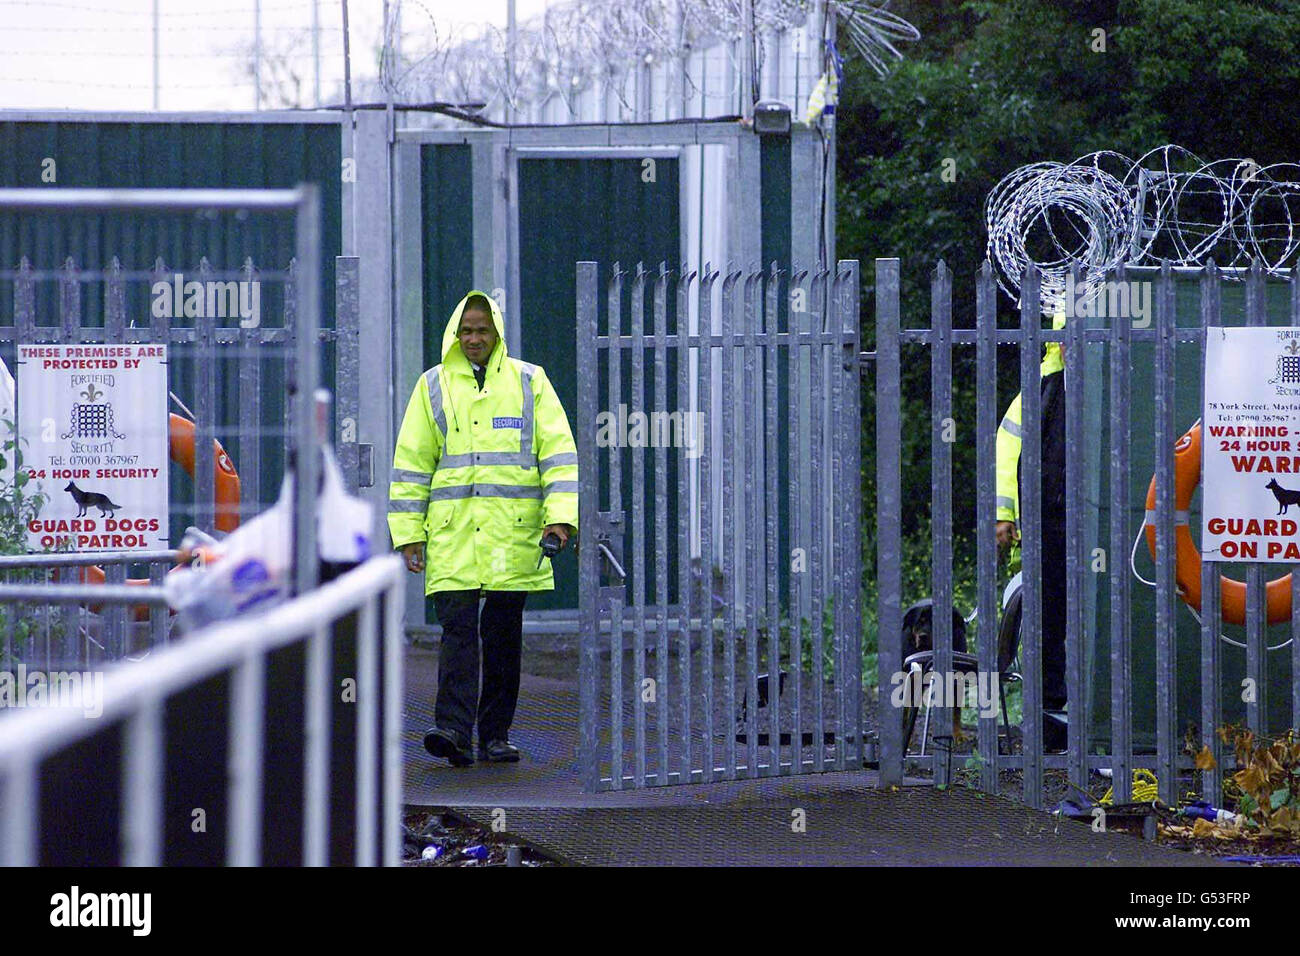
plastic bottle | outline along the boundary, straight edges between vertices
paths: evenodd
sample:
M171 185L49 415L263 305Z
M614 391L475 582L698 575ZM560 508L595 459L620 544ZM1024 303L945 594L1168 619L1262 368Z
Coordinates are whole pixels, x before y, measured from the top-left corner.
M1231 827L1236 826L1239 820L1238 815L1230 811L1216 808L1203 801L1197 801L1185 807L1180 811L1182 815L1198 819L1203 819L1220 826Z

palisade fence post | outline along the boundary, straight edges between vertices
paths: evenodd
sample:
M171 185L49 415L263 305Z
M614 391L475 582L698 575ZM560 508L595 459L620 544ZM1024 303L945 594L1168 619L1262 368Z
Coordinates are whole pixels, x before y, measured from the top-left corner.
M1173 806L1178 795L1176 767L1178 751L1175 741L1177 693L1175 649L1176 624L1175 535L1175 508L1174 337L1175 331L1174 292L1170 262L1166 259L1161 262L1157 297L1155 365L1156 529L1157 556L1156 632L1157 775L1160 799Z
M296 289L299 306L295 331L295 367L292 380L295 390L293 395L295 472L294 485L294 594L300 595L314 589L318 582L318 553L316 532L318 453L314 419L314 394L319 382L320 272L320 240L321 204L319 187L313 183L304 183L298 186L299 200L295 220L296 257L301 271ZM196 459L196 468L203 467Z
M1290 726L1300 728L1300 568L1293 566L1291 577L1292 587L1290 629L1291 635L1291 692L1292 714ZM1293 264L1289 284L1290 324L1294 327L1300 327L1300 265Z
M836 510L840 491L843 487L843 444L840 440L839 418L842 407L842 374L840 370L839 298L841 279L838 268L831 274L822 331L824 341L829 347L819 348L827 376L826 397L829 401L829 413L825 420L825 437L830 455L827 486L830 490L826 500L828 510ZM833 765L837 771L845 769L845 697L849 682L847 654L847 635L843 620L842 591L844 563L842 559L844 532L841 515L837 514L837 520L828 521L829 554L827 588L831 602L831 623L834 651L835 708L834 725L835 744Z
M947 699L947 690L957 685L951 678L953 670L952 515L952 464L951 443L943 437L952 415L952 274L941 258L933 270L931 278L931 422L930 433L931 467L931 538L932 620L933 677L942 692L930 707L929 716L936 729L933 753L933 778L936 786L945 787L949 781L948 758L955 743L951 735L952 710ZM946 734L948 738L946 747L939 747L939 739ZM961 702L955 702L956 712L960 717Z
M599 374L578 375L578 443L580 485L579 508L580 635L579 678L580 767L584 792L593 793L599 788L597 750L599 737L596 684L599 664L600 622L600 557L597 546L598 534L594 523L599 509L597 463L598 451L595 444ZM597 262L577 262L577 368L599 369L599 350L597 343ZM612 745L617 748L622 743L615 738Z
M300 268L297 257L292 257L287 265L284 283L284 333L280 379L284 393L281 397L283 404L283 428L280 440L277 445L282 471L286 468L293 435L294 403L288 393L288 385L294 381L296 362L296 345L298 330Z
M693 692L691 647L693 638L692 525L691 468L692 452L698 452L704 437L695 430L697 416L690 390L694 378L691 367L693 354L689 338L690 291L696 274L683 263L679 272L676 287L676 343L677 373L675 385L676 409L682 422L676 458L678 577L678 626L679 650L676 718L681 737L679 772L681 783L691 783L693 766L691 697ZM587 367L599 368L593 360ZM706 618L701 610L701 623Z
M778 345L777 341L778 307L782 274L773 260L766 278L764 308L763 350L764 424L763 448L765 452L763 468L764 479L765 549L762 557L766 570L766 611L768 673L769 775L782 774L780 754L781 689L778 540L778 486L779 482L777 416Z
M626 578L608 592L608 611L610 619L610 671L611 771L612 789L624 788L623 759L624 736L623 721L623 610L629 583ZM607 343L609 412L617 413L623 403L621 377L623 351L620 341L622 326L622 270L617 260L612 267L607 290ZM623 506L622 461L622 438L609 443L609 475L610 513L619 519L614 534L624 543L627 538L627 522ZM630 551L625 553L624 567L628 565Z
M1222 775L1224 748L1216 730L1223 725L1222 704L1221 647L1219 636L1221 624L1219 563L1203 553L1201 572L1201 740L1203 747L1208 747L1214 759L1214 769L1203 773L1202 790L1207 801L1214 806L1222 806ZM1222 304L1220 275L1214 260L1210 259L1205 265L1200 282L1200 316L1202 328L1201 369L1203 383L1205 378L1208 344L1211 334L1222 325ZM1292 615L1292 634L1300 633L1300 615ZM1201 471L1203 475L1207 442L1203 436L1201 444ZM1293 574L1293 595L1300 586L1300 574ZM1293 308L1293 324L1300 324L1300 310ZM1292 274L1293 302L1295 293L1300 288ZM1300 603L1293 601L1293 607L1300 607Z
M646 708L642 698L645 676L645 639L647 582L645 480L645 449L641 447L630 448L632 468L632 554L631 569L633 580L633 688L634 730L633 785L638 789L645 787L647 741L646 732ZM629 404L629 416L646 413L645 385L644 322L646 273L642 262L638 261L632 284L631 297L631 400Z
M1043 803L1042 662L1042 560L1041 453L1042 410L1041 391L1041 332L1040 273L1032 263L1023 271L1020 306L1020 382L1022 402L1022 444L1020 473L1030 477L1021 488L1022 593L1023 713L1023 793L1025 802L1037 810Z
M1246 625L1247 636L1246 663L1246 677L1253 682L1254 693L1248 696L1246 702L1247 725L1257 735L1267 732L1268 719L1267 692L1267 658L1266 647L1268 632L1267 598L1263 564L1253 560L1247 566ZM1252 258L1245 284L1246 324L1249 328L1266 326L1265 278L1262 265L1258 258Z
M67 257L58 278L60 319L58 334L60 344L72 344L80 341L82 322L82 312L80 270L72 257Z
M336 256L335 261L335 355L336 417L335 432L338 459L348 493L356 495L360 488L360 377L359 360L360 292L359 270L360 258L356 256Z
M1112 759L1111 764L1115 803L1130 801L1132 760L1131 705L1130 613L1131 607L1129 570L1121 561L1110 561L1110 622ZM1131 323L1111 322L1110 455L1110 487L1111 555L1118 556L1125 554L1129 546L1128 512L1130 499L1129 459L1131 372ZM1126 288L1126 269L1122 261L1116 271L1115 280Z
M978 525L976 535L978 592L977 597L977 649L980 674L996 675L998 697L1001 693L997 640L998 611L996 585L999 554L994 519L999 502L996 497L996 433L998 428L996 367L997 291L990 261L985 259L978 272L976 282L976 412L977 470L976 485ZM981 791L995 793L998 789L998 716L985 717L982 705L978 728L978 749L984 759L979 762Z
M263 344L269 339L265 325L247 326L241 324L238 335L239 395L239 419L243 427L239 439L240 471L240 520L246 520L259 513L261 502L261 455L263 434L262 395L262 376ZM257 270L251 258L246 257L241 272L241 280L250 283L260 281ZM284 288L286 302L290 294L287 284Z
M803 663L802 654L804 630L802 624L807 613L807 542L800 518L803 505L801 494L801 473L806 463L800 452L801 442L806 439L801 423L803 410L807 408L807 392L801 385L801 367L805 350L801 344L807 333L799 316L808 313L790 308L788 313L787 386L787 406L788 528L788 545L784 552L792 556L789 578L789 656L793 676L791 694L791 771L798 774L803 770L802 703ZM808 303L803 285L808 273L804 270L791 277L790 292L797 290L805 295L803 302ZM798 573L794 569L793 556L796 550L802 554L804 567ZM818 738L813 745L820 748L822 742Z
M743 548L738 566L742 584L745 655L746 745L746 777L758 777L758 699L759 584L757 538L760 532L761 502L758 490L760 460L758 444L757 421L760 407L756 394L758 383L756 365L758 361L756 331L759 321L762 274L752 264L744 277L743 326L740 347L742 363L741 400L738 410L743 417L743 439L739 462L742 474L743 497L739 517L743 530Z
M820 268L813 278L810 300L812 311L809 318L809 387L808 396L809 442L809 532L810 550L808 575L811 606L809 615L813 652L814 690L814 770L824 772L826 739L824 687L826 682L824 648L826 597L824 583L825 543L829 521L825 477L826 423L824 411L824 367L822 338L825 333L825 309L829 271Z
M700 536L702 593L701 597L702 703L704 729L703 734L702 781L713 782L715 766L715 722L714 713L715 691L714 657L715 653L714 594L713 458L716 445L713 438L714 415L713 410L713 343L712 304L713 292L719 273L706 261L699 285L698 311L700 406L703 410L700 439L702 443L699 465Z
M1085 790L1088 782L1087 749L1089 724L1084 639L1086 629L1084 599L1085 581L1083 577L1085 567L1082 536L1084 498L1082 469L1086 452L1083 446L1083 376L1085 365L1083 320L1068 307L1063 345L1066 406L1066 578L1067 584L1066 673L1069 708L1068 727L1069 779L1078 788ZM1077 261L1071 267L1074 289L1084 288L1082 271Z
M667 560L669 543L667 517L668 488L667 481L667 449L664 435L650 437L654 445L654 471L655 489L653 522L656 557L662 554L662 560L654 561L656 643L655 703L658 748L655 776L656 783L663 786L669 784L669 701L674 695L669 681L667 616L669 564ZM654 412L669 413L666 388L667 354L667 293L668 273L666 262L661 261L653 286L654 329L653 364ZM657 420L652 413L651 422Z
M736 780L736 735L734 727L736 712L736 675L735 644L737 608L736 579L736 509L732 451L735 443L735 414L738 404L733 387L735 344L732 332L735 307L734 288L742 273L730 269L723 281L720 324L721 346L719 353L721 391L718 399L723 405L722 421L732 427L724 425L719 436L721 446L719 482L721 487L719 550L719 562L725 595L723 612L724 684L724 728L725 780Z
M846 337L841 350L846 391L843 419L847 476L850 483L844 496L845 526L849 531L845 555L845 617L851 638L850 683L851 695L849 717L855 743L853 754L853 769L862 768L865 756L862 673L864 633L861 602L863 534L862 524L861 415L860 262L856 260L840 260L840 267L845 274L842 290L840 327Z
M194 439L194 486L195 490L194 519L196 526L212 533L216 524L214 458L213 443L218 414L216 378L218 357L215 342L215 317L206 309L201 309L195 324L190 366L195 372L194 410L196 421ZM203 289L212 289L213 269L207 257L202 257L198 268L199 280Z
M876 473L877 576L878 664L877 711L880 728L879 780L882 786L899 785L903 782L902 712L890 706L890 692L885 676L902 672L901 597L901 388L900 351L900 261L895 258L876 260L876 410L877 450Z

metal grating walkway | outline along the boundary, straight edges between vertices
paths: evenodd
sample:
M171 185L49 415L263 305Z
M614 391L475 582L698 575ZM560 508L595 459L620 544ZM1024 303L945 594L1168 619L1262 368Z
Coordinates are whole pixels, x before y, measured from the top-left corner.
M909 787L894 791L872 789L847 785L835 792L785 793L724 806L685 805L627 808L510 808L506 810L506 832L564 863L589 866L686 865L713 866L1184 866L1218 865L1212 859L1148 843L1127 834L1096 834L1083 824L1061 821L998 797L983 796L973 791L939 791L926 787ZM486 827L492 824L490 809L452 808ZM806 812L806 832L791 831L792 812L797 806ZM689 789L712 790L716 785L703 785Z
M405 802L409 805L446 807L485 826L491 826L493 808L506 807L506 833L560 860L576 865L1157 865L1210 865L1212 860L1143 842L1125 834L1095 834L1079 823L1061 822L1008 800L961 789L944 792L921 786L892 791L876 789L874 772L834 773L583 794L577 780L577 685L561 679L524 674L513 740L526 753L521 763L454 769L424 753L421 737L432 721L436 652L408 650L404 751ZM806 810L806 833L791 831L794 808Z

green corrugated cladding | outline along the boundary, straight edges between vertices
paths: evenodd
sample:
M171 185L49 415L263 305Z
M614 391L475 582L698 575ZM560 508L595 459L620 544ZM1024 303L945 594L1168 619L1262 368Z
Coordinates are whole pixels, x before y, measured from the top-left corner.
M439 365L442 334L447 319L458 302L476 284L472 272L473 253L472 232L472 152L470 146L462 144L421 146L421 178L424 330L422 355L425 369ZM434 599L427 597L425 613L427 622L437 621ZM398 392L407 395L415 383L399 383Z
M1145 521L1145 501L1154 466L1154 344L1133 342L1130 418L1130 498L1127 514L1128 546ZM1135 745L1153 745L1156 724L1155 591L1130 576L1131 615L1131 710ZM1088 459L1100 472L1098 540L1084 542L1086 567L1094 566L1097 546L1105 550L1107 572L1112 561L1120 561L1127 575L1129 554L1109 554L1109 455L1105 430L1109 406L1109 354L1086 382L1084 402L1099 402L1103 429L1088 449ZM1190 723L1201 726L1201 629L1182 601L1176 603L1177 709L1176 728L1179 740ZM1096 574L1095 656L1090 673L1093 706L1092 733L1094 740L1111 738L1109 574ZM1175 351L1175 438L1201 417L1202 383L1201 352L1196 344L1179 344ZM1290 726L1290 646L1267 653L1266 721L1274 733ZM1221 642L1219 651L1222 670L1221 697L1224 722L1245 723L1245 709L1242 697L1246 650ZM1178 326L1198 325L1199 292L1196 282L1177 283ZM1244 297L1241 283L1226 283L1222 296L1224 325L1244 325ZM1267 295L1268 325L1290 325L1286 286L1270 282ZM1155 579L1155 569L1144 536L1135 554L1137 570L1149 581ZM1188 514L1194 540L1201 540L1201 495L1198 490ZM1289 624L1268 627L1267 644L1282 645L1290 636ZM1245 627L1224 624L1219 633L1244 645ZM1293 570L1287 565L1265 565L1265 578L1271 579ZM1226 575L1244 581L1247 564L1222 567Z
M472 269L472 171L471 146L462 144L424 145L421 150L421 175L424 305L426 319L423 356L426 369L439 363L442 333L447 319L458 302L475 284Z
M603 370L576 368L576 261L600 262L599 288L600 328L606 328L606 297L604 291L612 263L618 261L624 270L633 271L639 260L656 273L661 262L676 271L681 263L679 165L675 159L656 158L652 182L642 158L526 158L519 161L520 325L523 339L516 354L547 369L576 433L578 375L599 375L602 396L607 394ZM676 567L677 535L670 532L667 542L654 540L654 454L647 456L647 599L654 600L654 566ZM530 608L577 608L577 566L572 550L555 559L556 590L530 599ZM676 408L676 363L667 361L667 401L655 404L653 376L653 350L646 350L646 408ZM676 449L669 449L668 528L676 528ZM631 521L631 454L623 450L624 493L621 506L628 525ZM646 282L646 331L652 331L653 282ZM668 327L676 328L676 297L667 297ZM622 368L624 395L630 386L630 355ZM624 285L624 302L631 302L631 276ZM630 329L630 310L622 317L623 329ZM667 582L674 600L677 581ZM607 411L608 401L600 400L597 407Z
M322 325L334 325L334 257L341 253L341 131L337 123L0 121L0 186L51 189L78 187L290 188L303 181L317 183L321 192ZM181 213L17 214L0 212L0 269L15 269L24 254L36 269L56 269L70 256L82 270L107 268L115 255L125 270L151 270L157 259L192 278L203 256L218 270L239 269L247 256L262 270L284 270L296 252L293 214ZM283 422L283 376L276 361L264 369L264 422ZM219 427L233 422L238 389L234 362L222 362L218 377ZM262 503L277 495L283 466L277 438L263 440ZM127 283L128 322L147 323L149 315L148 283ZM82 312L84 325L103 325L103 286L83 285ZM262 307L264 325L279 325L284 305L278 282L263 284ZM52 325L58 320L55 284L40 282L37 300L37 324ZM175 352L170 385L186 402L193 360ZM0 281L0 322L13 321L13 284ZM187 477L177 468L173 470L173 500L188 500L193 493ZM324 385L333 386L332 345L322 369ZM240 443L234 437L224 443L238 464ZM54 182L42 181L53 160ZM185 528L173 517L174 539Z
M774 261L784 275L780 280L777 304L778 326L787 314L788 282L791 270L792 196L791 137L787 135L768 135L760 137L761 243L761 269L768 274ZM788 484L789 476L788 429L778 423L776 457L778 474L777 515L778 529L789 528ZM777 376L778 422L783 424L787 407L781 400L789 386L788 366L783 352L779 359ZM778 591L782 603L788 606L790 561L777 561ZM793 544L782 553L789 553Z

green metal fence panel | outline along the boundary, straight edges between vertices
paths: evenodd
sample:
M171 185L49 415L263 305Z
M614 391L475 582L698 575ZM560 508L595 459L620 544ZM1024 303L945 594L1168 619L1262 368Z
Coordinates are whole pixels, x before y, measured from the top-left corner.
M593 372L576 368L574 329L576 310L576 261L596 261L606 270L610 264L643 262L653 269L663 262L674 271L680 267L679 163L673 158L572 158L530 157L519 161L519 312L521 336L517 354L544 367L574 425L579 375ZM556 590L530 599L529 609L574 609L578 607L578 571L576 562L563 557L555 562ZM668 482L668 524L675 527L677 509L675 483ZM676 297L668 296L667 327L676 328ZM676 381L676 356L672 357L666 370L666 382ZM647 481L647 500L654 500L653 476ZM605 300L600 301L602 327L606 327ZM662 547L676 549L676 536ZM609 277L604 271L599 278L602 286ZM630 497L623 509L631 513Z
M442 331L448 316L465 293L476 286L472 268L472 172L471 147L463 144L427 145L421 148L421 182L425 332L423 353L424 369L439 364ZM518 343L509 343L514 352Z

